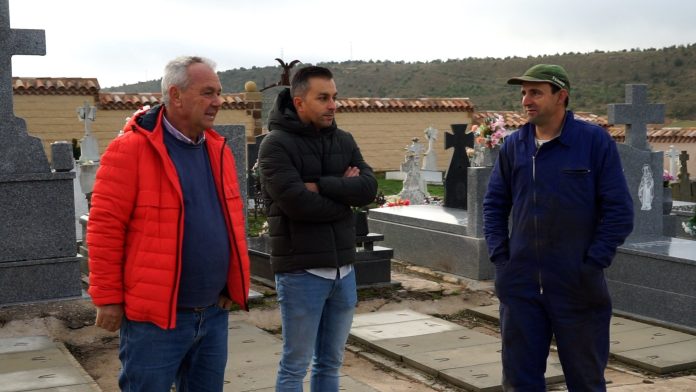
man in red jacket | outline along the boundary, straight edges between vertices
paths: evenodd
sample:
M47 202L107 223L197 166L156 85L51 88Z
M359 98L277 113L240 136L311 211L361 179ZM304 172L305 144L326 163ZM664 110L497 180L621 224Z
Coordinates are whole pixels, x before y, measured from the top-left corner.
M237 181L234 160L224 138L211 129L221 103L221 86L213 61L198 57L179 57L166 66L162 84L163 105L137 112L127 123L122 135L113 140L102 157L93 193L88 228L90 279L89 293L97 309L96 325L111 331L120 330L120 355L122 369L119 379L120 389L130 391L169 392L174 382L179 391L221 391L227 356L228 311L234 302L247 309L249 270L242 202Z

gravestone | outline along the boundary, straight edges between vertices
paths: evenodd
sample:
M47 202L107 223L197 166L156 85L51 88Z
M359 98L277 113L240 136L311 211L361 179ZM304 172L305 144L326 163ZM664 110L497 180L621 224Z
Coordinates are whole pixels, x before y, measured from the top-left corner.
M673 186L674 193L672 197L676 200L690 202L696 202L696 182L691 181L687 168L687 163L690 157L687 151L682 151L679 156L680 164L679 174L677 178L677 182Z
M241 194L246 218L248 194L247 183L247 155L246 132L244 125L215 125L213 128L220 134L227 139L227 143L231 150L235 160L236 168L235 167L239 188Z
M421 177L420 166L420 159L423 149L417 138L413 138L411 144L406 147L406 153L405 160L401 166L401 172L405 173L405 177L403 181L403 187L398 196L403 200L409 200L412 205L424 204L428 196L427 190L424 179Z
M450 165L446 173L444 207L467 209L467 169L471 166L466 151L467 147L474 148L474 133L465 133L467 124L452 124L452 133L445 133L445 149L453 148L454 149Z
M79 174L79 182L81 190L87 200L88 210L91 206L91 197L97 172L99 165L100 156L99 152L98 141L91 131L91 124L96 120L96 106L91 106L86 101L82 107L77 108L78 119L84 123L85 134L80 141L80 150L81 154L77 163L79 167L77 171Z
M73 165L72 148L69 143L59 143L52 147L52 171L40 140L28 134L25 121L14 116L13 101L11 55L45 55L45 35L43 30L22 30L10 28L9 7L8 0L0 0L0 136L0 214L2 221L0 228L0 305L51 299L81 296L79 261L76 250L76 236L74 222L73 180L75 175L71 170Z
M430 126L424 132L425 135L428 142L428 147L424 155L423 160L422 169L429 171L437 171L437 156L436 151L434 148L434 144L437 139L438 130Z
M665 154L668 160L669 164L669 171L670 175L676 179L678 175L677 171L679 163L679 152L673 145L669 145L671 146Z
M627 104L608 105L609 123L627 124L626 143L617 145L634 205L634 229L624 245L620 246L611 265L605 272L615 312L637 318L668 323L687 328L696 328L696 314L684 309L696 309L696 291L694 281L696 274L696 241L683 240L663 236L664 221L662 210L663 194L661 186L664 160L662 152L652 152L648 143L646 123L662 123L664 116L664 105L647 103L646 85L626 85Z
M608 104L608 122L614 124L626 124L626 143L617 145L629 190L632 196L634 207L634 230L626 241L629 242L641 236L661 236L663 232L663 214L662 210L663 194L662 190L663 152L653 152L647 140L647 124L660 124L664 122L664 104L647 104L647 86L643 84L628 84L625 89L626 95L626 104Z

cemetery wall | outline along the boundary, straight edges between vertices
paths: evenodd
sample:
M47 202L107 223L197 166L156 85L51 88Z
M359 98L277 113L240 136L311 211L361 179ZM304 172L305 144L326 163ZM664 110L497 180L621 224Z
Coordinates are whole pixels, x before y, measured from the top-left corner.
M397 170L404 159L405 149L413 137L418 137L420 142L427 148L427 140L424 134L425 129L431 126L438 129L438 137L435 143L438 170L444 171L448 168L452 153L452 149L444 150L445 132L451 132L451 124L471 123L472 112L396 112L340 112L336 114L336 121L339 127L353 134L366 161L377 171Z
M76 110L86 101L91 105L96 105L93 96L68 95L14 95L14 108L16 116L26 120L28 133L41 139L47 155L50 159L50 144L59 140L70 141L74 138L80 140L84 135L84 123L78 120ZM92 125L92 132L99 141L100 154L101 154L124 126L126 118L132 115L133 110L128 109L124 110L97 110L96 119ZM216 119L216 124L238 124L245 125L248 139L253 140L254 119L245 110L235 109L220 109Z

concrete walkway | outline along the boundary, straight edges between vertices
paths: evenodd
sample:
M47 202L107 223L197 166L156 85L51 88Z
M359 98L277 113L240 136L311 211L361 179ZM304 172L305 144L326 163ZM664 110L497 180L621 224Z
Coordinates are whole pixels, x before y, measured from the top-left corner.
M409 367L458 387L473 391L501 391L500 340L496 337L481 333L451 322L410 310L397 310L358 314L354 318L351 340ZM45 336L31 336L0 339L0 392L32 391L37 392L96 392L101 390L65 347ZM616 359L658 374L696 368L696 336L622 318L614 317L611 328L612 356ZM275 377L282 346L278 337L248 323L231 317L228 346L230 354L225 376L224 392L273 391ZM670 379L657 379L638 378L634 385L608 385L611 391L685 391L696 390L696 376L688 375ZM563 385L563 376L557 356L552 351L547 364L547 384ZM341 391L374 392L375 389L344 374L341 378ZM477 316L497 320L497 305L470 309ZM310 390L307 380L304 390Z

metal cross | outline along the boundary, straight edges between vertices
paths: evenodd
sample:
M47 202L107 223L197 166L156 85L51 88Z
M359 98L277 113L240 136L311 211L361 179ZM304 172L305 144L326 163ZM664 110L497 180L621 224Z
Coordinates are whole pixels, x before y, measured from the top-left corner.
M5 119L14 117L12 80L11 57L14 55L46 55L45 34L44 30L10 29L9 4L9 0L0 0L0 119Z
M650 151L650 147L647 142L647 124L662 124L664 121L664 104L647 104L647 85L643 84L627 84L625 89L626 103L620 104L608 104L608 121L612 124L626 124L626 144L640 150Z

